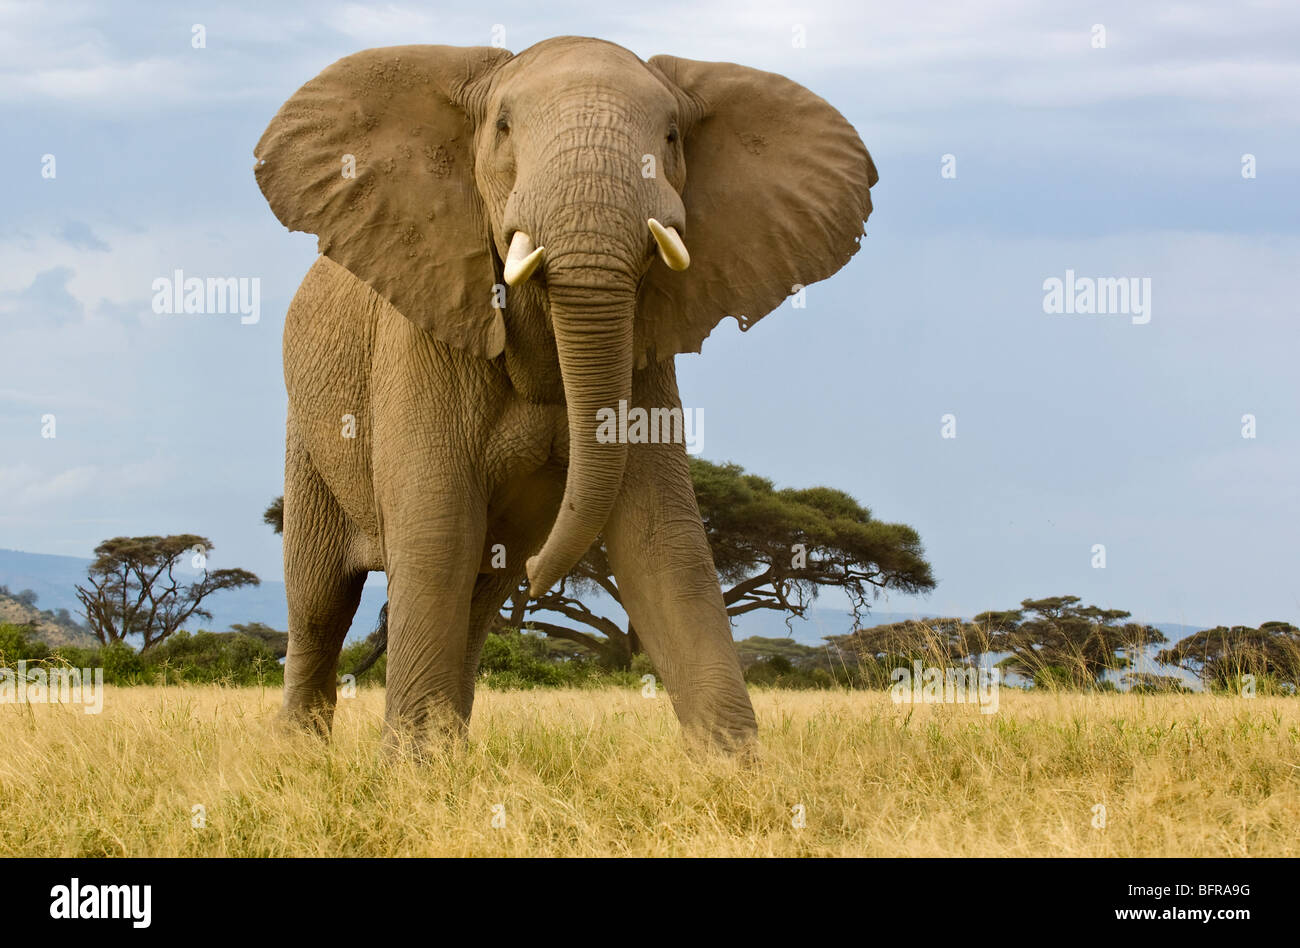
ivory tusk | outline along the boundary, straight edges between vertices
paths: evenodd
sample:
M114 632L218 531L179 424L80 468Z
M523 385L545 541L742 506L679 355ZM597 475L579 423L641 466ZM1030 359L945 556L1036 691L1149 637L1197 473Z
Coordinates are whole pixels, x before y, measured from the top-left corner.
M504 279L509 286L516 286L528 280L541 262L545 247L534 247L532 239L523 231L515 231L504 266Z
M681 271L689 268L690 260L689 254L677 230L673 226L665 227L656 220L652 218L647 222L658 247L660 257L667 266L676 271Z

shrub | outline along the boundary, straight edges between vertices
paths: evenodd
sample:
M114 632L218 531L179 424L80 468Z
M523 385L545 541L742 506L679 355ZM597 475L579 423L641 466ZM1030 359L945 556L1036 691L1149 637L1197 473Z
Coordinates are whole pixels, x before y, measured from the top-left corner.
M1078 681L1071 669L1061 665L1043 665L1033 670L1032 680L1035 687L1058 690L1070 690Z
M29 630L21 626L6 623L0 625L0 665L12 665L20 660L33 661L43 660L50 657L50 650L42 641L30 639Z
M593 658L559 658L545 637L505 630L490 634L485 642L480 664L480 678L483 683L496 689L521 689L541 687L640 687L642 676L655 673L653 666L645 656L636 656L628 670L610 670Z
M239 633L214 633L203 631L192 634L182 631L175 634L144 655L146 668L165 681L182 681L194 683L209 683L218 682L237 685L282 684L283 669L273 651L264 641Z
M565 662L551 662L546 659L546 646L539 637L515 632L490 633L484 645L480 663L480 673L491 686L501 688L557 687L569 684L577 684L586 677L587 663L577 660Z
M648 674L659 678L658 674L648 655L642 653L633 656L628 672L636 681L640 681L642 677Z
M776 655L753 663L744 673L745 681L749 684L771 687L802 690L831 688L837 686L837 682L826 669L818 668L807 669L795 667L785 656Z
M360 640L347 646L342 650L338 665L339 675L353 674L363 661L368 658L375 645L368 640ZM383 685L386 679L387 654L385 653L376 660L373 665L357 677L357 684Z
M55 662L78 668L89 668L102 667L100 647L88 648L73 646L58 646L53 650L51 658Z
M1192 689L1177 677L1146 673L1133 673L1126 676L1124 680L1132 694L1151 694L1192 693ZM1107 684L1111 686L1108 690L1117 691L1117 687L1108 681L1098 683L1098 685Z
M104 669L105 682L119 685L143 683L144 678L145 664L140 655L128 645L119 641L98 650L98 660Z

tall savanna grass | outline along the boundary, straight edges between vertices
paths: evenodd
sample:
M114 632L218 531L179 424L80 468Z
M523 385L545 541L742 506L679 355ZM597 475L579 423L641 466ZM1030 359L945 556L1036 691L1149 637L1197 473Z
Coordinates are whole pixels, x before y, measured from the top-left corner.
M108 688L103 714L88 716L72 705L0 705L0 853L50 856L763 855L922 856L1300 856L1300 701L1288 697L1002 690L997 714L983 714L973 705L897 705L882 691L754 691L763 749L747 766L686 749L666 695L647 699L636 689L480 691L468 740L439 750L424 762L387 756L381 743L382 689L365 689L341 702L330 744L272 727L280 695L272 689L195 686Z

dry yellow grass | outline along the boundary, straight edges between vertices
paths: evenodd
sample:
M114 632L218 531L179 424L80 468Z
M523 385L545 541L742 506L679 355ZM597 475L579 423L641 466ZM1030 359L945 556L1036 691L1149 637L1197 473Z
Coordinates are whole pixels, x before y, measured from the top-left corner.
M34 855L338 855L873 855L1294 856L1300 853L1300 700L1189 695L1026 694L1003 688L999 713L985 716L969 705L894 706L886 693L755 692L763 751L750 768L686 753L667 699L645 699L636 690L480 692L469 740L426 763L388 760L378 743L383 691L369 689L342 703L329 747L305 737L279 735L269 726L280 696L273 690L196 687L109 688L103 714L94 717L67 706L0 706L0 853ZM206 827L191 826L195 804L206 809ZM1096 804L1106 806L1106 827L1093 827ZM505 827L493 827L493 807L502 807ZM796 829L795 806L801 805L806 825Z

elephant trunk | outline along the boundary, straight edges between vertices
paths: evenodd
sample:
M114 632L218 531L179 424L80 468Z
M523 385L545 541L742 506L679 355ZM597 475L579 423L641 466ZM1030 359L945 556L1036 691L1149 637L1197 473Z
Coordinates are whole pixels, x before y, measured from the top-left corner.
M569 461L564 494L557 518L542 549L526 563L532 597L540 595L565 576L585 554L603 528L619 493L627 458L627 445L617 438L597 439L601 410L619 411L619 403L630 400L633 362L632 347L635 300L630 294L597 293L588 286L569 289L552 284L550 288L552 322L565 392L569 433Z

